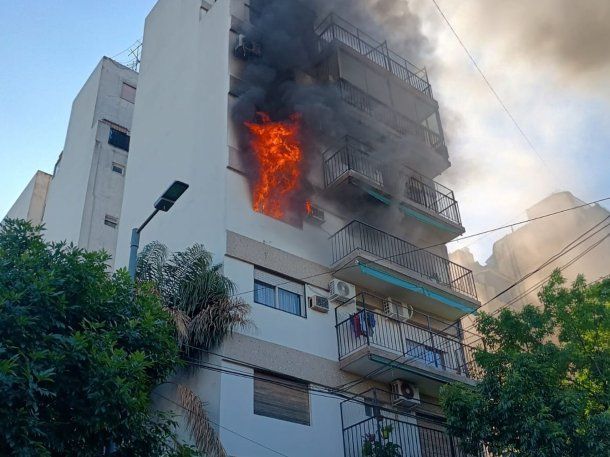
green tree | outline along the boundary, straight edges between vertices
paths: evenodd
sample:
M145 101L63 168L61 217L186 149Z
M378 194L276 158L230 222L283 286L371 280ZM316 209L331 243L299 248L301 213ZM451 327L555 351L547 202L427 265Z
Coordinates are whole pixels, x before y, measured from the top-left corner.
M483 348L476 352L476 360L484 371L484 376L474 388L458 384L446 385L441 393L441 403L447 416L447 423L451 433L459 438L464 450L474 454L483 442L496 455L517 455L537 457L594 456L610 455L610 293L610 279L588 285L580 275L570 287L566 287L559 271L555 271L539 295L542 307L529 305L518 311L504 309L496 316L483 313L477 319L478 330L482 337Z
M35 227L24 221L6 220L0 227L0 456L100 456L105 446L112 442L118 446L117 456L191 456L191 451L176 442L173 432L174 424L170 415L151 409L150 392L171 374L179 363L179 349L175 342L173 321L151 288L142 286L134 293L133 284L125 270L111 275L107 272L107 253L86 252L71 245L45 242L41 235L41 227Z
M251 307L239 297L235 297L235 284L222 274L222 265L213 263L212 256L202 245L196 244L184 250L170 254L166 246L158 242L153 242L144 247L138 258L136 277L140 285L152 285L166 308L173 317L177 329L176 333L182 357L186 367L176 373L176 394L185 413L187 425L198 450L204 454L215 457L226 457L226 453L199 397L183 383L178 382L189 376L192 371L188 365L206 356L206 351L212 350L220 345L224 338L236 329L245 327L251 324L247 317Z

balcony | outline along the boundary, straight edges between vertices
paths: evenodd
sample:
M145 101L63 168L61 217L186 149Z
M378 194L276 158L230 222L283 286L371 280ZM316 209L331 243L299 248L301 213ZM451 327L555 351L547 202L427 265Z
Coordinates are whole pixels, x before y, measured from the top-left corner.
M428 81L426 70L417 67L399 55L388 49L386 42L380 43L348 22L333 14L329 14L316 28L316 33L320 39L321 50L334 43L340 43L381 67L429 98L433 98L431 87Z
M400 210L417 224L423 224L425 229L435 233L435 239L446 242L464 233L457 202L451 190L407 167L397 171L400 167L395 164L390 167L383 167L381 163L374 159L375 151L365 144L349 136L343 139L340 148L328 151L324 156L324 178L325 188L331 192L337 189L342 190L344 183L353 184L386 205L396 201Z
M332 268L336 270L335 276L368 289L412 304L416 307L444 319L452 321L476 310L479 306L472 272L468 269L399 238L359 221L353 221L331 236Z
M379 389L371 389L360 396L341 402L341 413L343 428L344 457L359 457L366 456L367 443L394 443L401 449L399 455L406 457L470 457L459 448L457 439L449 435L446 431L441 418L423 420L415 414L393 407L389 401L390 394ZM490 454L482 450L478 457L488 457ZM388 434L384 433L390 425L392 431Z
M418 123L399 113L341 77L338 81L338 86L340 95L344 102L388 127L401 136L412 136L429 146L444 157L448 156L443 136Z
M391 316L373 306L386 301L362 292L356 298L358 309L355 313L349 313L354 304L344 305L335 309L338 348L340 365L343 370L384 382L392 381L398 371L405 377L418 384L422 378L436 380L438 386L443 383L457 381L471 383L478 379L481 373L474 360L474 348L464 343L460 337L461 333L459 324L446 322L417 311L406 317Z

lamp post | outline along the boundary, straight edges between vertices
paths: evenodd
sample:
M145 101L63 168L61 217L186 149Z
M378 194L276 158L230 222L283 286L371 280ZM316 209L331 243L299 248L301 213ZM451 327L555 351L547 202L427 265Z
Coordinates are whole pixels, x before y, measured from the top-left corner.
M180 181L174 181L169 187L154 204L154 210L144 222L137 228L133 228L131 234L131 239L129 263L129 273L131 278L135 280L138 250L139 246L140 234L144 228L159 211L167 212L189 187L189 185Z

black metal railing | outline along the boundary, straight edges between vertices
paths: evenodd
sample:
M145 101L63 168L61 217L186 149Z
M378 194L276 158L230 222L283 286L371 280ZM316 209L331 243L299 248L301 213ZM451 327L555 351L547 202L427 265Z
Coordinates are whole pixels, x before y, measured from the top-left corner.
M381 171L377 164L368 155L367 147L362 143L348 136L344 138L343 145L324 160L324 178L326 187L331 185L344 175L352 171L358 173L374 184L379 187L383 187L383 179Z
M466 457L467 455L458 447L455 439L441 429L425 427L417 424L415 420L410 422L384 417L371 417L355 424L343 430L344 448L344 457L360 457L366 455L363 451L367 441L372 442L392 443L398 446L399 455L403 457ZM392 431L386 441L382 436L382 430L390 426Z
M369 253L378 258L395 264L412 271L415 275L436 283L442 286L476 299L476 290L473 276L471 270L444 258L362 222L354 220L331 236L332 260L334 265L353 252L359 250Z
M436 150L443 150L445 146L444 138L439 134L399 113L344 79L339 79L338 84L342 98L345 102L388 126L401 135L413 135Z
M364 347L374 347L404 358L395 357L397 363L417 363L426 365L434 369L448 372L472 379L479 379L481 372L474 359L475 348L465 344L457 337L407 321L403 321L380 312L366 309L361 310L339 322L336 326L339 355L340 360Z
M455 223L461 226L461 218L457 201L454 196L453 191L432 180L419 175L413 175L408 177L405 191L405 197L429 209Z
M426 70L417 67L399 55L388 49L386 42L379 42L349 23L334 14L329 14L316 28L316 33L320 39L320 44L322 48L334 42L339 42L369 59L371 61L380 66L428 97L433 98L431 87L428 81Z

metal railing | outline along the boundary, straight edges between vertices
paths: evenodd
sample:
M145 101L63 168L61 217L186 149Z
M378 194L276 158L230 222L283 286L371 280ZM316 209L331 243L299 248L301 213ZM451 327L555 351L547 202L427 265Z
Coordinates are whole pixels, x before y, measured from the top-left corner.
M408 177L405 192L405 197L425 207L455 223L461 226L461 218L457 201L456 201L453 191L430 179L417 174Z
M443 150L445 146L444 138L441 135L397 112L392 109L349 82L341 78L338 82L338 86L340 90L341 97L345 102L388 126L401 135L413 135L436 150Z
M381 171L375 162L368 157L370 150L366 145L346 135L343 141L343 145L324 160L324 178L326 187L330 186L345 174L351 171L357 172L379 187L383 187L383 177Z
M416 276L432 281L442 286L476 299L477 298L475 284L471 270L444 258L362 222L354 220L331 236L332 262L335 264L353 252L359 250L364 251L376 257L403 267L414 272Z
M394 75L428 97L433 98L431 87L428 81L426 70L417 67L388 48L386 42L379 42L335 14L329 14L316 28L316 33L320 39L320 44L322 48L334 42L339 42L362 55Z
M374 388L366 391L357 396L343 401L340 406L343 431L344 453L345 457L361 457L367 455L364 451L367 442L372 444L379 443L386 444L390 443L398 446L398 454L402 457L471 457L459 448L459 440L447 433L442 417L435 417L428 415L423 419L415 414L393 406L391 402L392 394L380 389ZM482 449L477 457L491 457L486 450Z
M406 361L401 362L398 358L396 363L404 363L417 362L441 371L445 371L472 379L478 379L481 374L480 369L475 362L474 355L476 349L463 343L460 339L439 331L427 328L410 321L403 321L369 309L362 309L336 325L339 355L340 360L364 347L374 347L385 351L397 356L403 356Z

